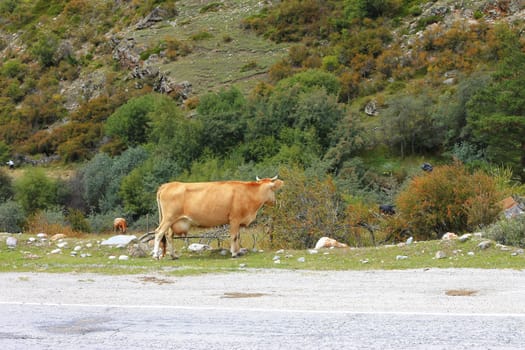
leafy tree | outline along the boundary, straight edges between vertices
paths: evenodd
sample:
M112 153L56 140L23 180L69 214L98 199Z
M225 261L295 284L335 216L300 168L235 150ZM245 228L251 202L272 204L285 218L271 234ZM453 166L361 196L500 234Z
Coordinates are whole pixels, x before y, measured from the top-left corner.
M525 89L525 54L522 50L517 35L510 35L508 31L502 30L501 38L503 45L504 56L500 62L494 75L494 80L470 99L467 105L467 116L468 126L472 129L474 140L486 146L486 155L490 161L511 166L521 179L525 179Z
M38 168L34 168L26 172L22 177L15 181L15 200L20 203L26 212L31 214L37 211L49 208L53 206L57 203L57 190L58 192L57 182L47 177L42 169Z
M433 117L432 111L433 103L432 99L428 95L424 95L412 96L406 95L393 98L388 102L388 107L382 115L382 124L383 132L387 144L398 149L400 155L403 157L409 154L434 150L442 145L444 129Z
M222 90L217 93L210 93L203 96L200 100L197 110L199 114L199 119L203 125L203 139L207 147L214 153L218 155L226 154L230 150L242 142L246 125L243 116L243 112L245 105L245 101L241 92L237 88L233 87L229 90Z

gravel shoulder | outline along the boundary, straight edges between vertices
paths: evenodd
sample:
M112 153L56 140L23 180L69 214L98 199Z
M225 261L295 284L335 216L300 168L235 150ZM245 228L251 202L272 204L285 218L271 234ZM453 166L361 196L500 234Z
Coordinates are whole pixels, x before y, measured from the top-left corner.
M158 274L113 276L93 274L0 273L0 305L22 304L49 305L102 305L132 308L205 309L234 309L242 311L259 310L286 310L294 312L375 313L454 314L525 315L525 304L522 299L525 288L525 270L446 269L349 271L323 271L257 270L248 269L243 272L179 277Z

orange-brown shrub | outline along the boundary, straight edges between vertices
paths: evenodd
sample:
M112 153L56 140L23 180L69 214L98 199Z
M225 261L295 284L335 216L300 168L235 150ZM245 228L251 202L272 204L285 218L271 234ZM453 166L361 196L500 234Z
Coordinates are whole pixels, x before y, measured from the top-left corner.
M462 232L475 229L493 222L500 211L498 204L499 195L493 178L481 171L477 171L471 174L461 163L436 167L431 173L426 173L413 178L406 189L398 195L396 202L397 207L403 218L407 221L412 232L418 239L427 239L436 238L445 232Z

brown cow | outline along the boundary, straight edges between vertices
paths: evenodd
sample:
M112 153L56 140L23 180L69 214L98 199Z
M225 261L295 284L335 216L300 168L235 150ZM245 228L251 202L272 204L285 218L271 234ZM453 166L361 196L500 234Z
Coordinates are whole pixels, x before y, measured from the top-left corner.
M120 231L122 234L126 233L127 229L127 223L125 219L123 218L115 218L113 228L114 226L114 232Z
M155 242L153 256L159 258L159 247L162 239L166 238L169 251L172 258L176 258L173 251L172 234L186 235L191 226L212 227L229 224L230 228L231 248L232 257L239 256L239 230L241 226L247 226L255 220L258 210L266 203L271 204L275 202L275 191L281 188L284 182L276 177L272 178L258 179L252 182L230 181L192 183L171 182L161 185L157 192L157 200L160 224L155 231Z

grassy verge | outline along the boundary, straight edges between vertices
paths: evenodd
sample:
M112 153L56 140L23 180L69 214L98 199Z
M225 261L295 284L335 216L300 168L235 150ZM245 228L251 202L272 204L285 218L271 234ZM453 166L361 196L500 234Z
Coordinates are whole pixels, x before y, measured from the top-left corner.
M6 244L6 235L0 235L0 272L89 272L109 274L165 273L171 275L185 275L239 271L249 268L268 268L306 270L359 270L392 269L451 268L525 269L525 255L516 248L499 246L493 243L488 249L482 249L478 247L480 240L475 239L462 243L458 241L431 241L414 243L410 245L339 249L322 249L314 253L308 250L285 250L281 251L269 250L251 251L245 256L235 259L230 258L230 254L223 255L220 248L198 254L179 248L180 259L176 260L165 259L157 261L149 257L119 260L120 255L128 255L127 249L99 245L104 237L91 235L80 238L66 238L67 246L62 248L60 253L51 253L57 249L57 242L34 240L35 236L24 234L16 236L18 243L16 248L10 250ZM439 250L447 257L439 259L435 257ZM79 246L76 257L70 254Z

